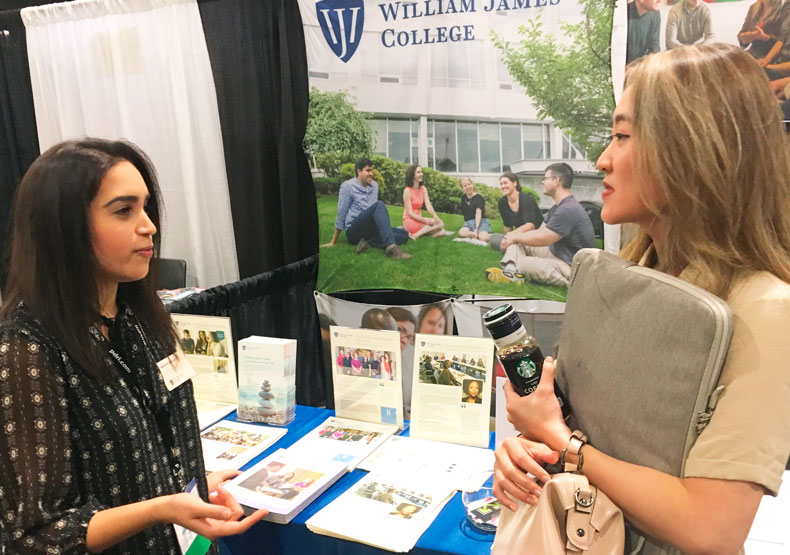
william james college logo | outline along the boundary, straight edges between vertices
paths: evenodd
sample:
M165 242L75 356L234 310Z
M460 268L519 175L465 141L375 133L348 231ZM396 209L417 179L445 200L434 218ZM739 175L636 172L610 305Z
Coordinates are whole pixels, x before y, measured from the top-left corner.
M332 52L344 62L348 61L354 54L361 40L364 20L364 0L322 0L316 3L316 13L323 34Z

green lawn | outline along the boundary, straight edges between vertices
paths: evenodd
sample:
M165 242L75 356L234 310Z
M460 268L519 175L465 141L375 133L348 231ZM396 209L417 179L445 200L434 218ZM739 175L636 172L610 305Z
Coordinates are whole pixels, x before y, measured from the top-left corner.
M397 262L386 257L381 249L371 249L360 255L355 255L355 247L348 243L343 232L335 247L321 248L317 290L327 293L346 290L390 288L458 294L483 294L565 301L566 288L526 283L522 285L490 282L485 278L485 268L498 267L501 254L489 248L453 241L463 223L462 215L439 213L448 230L455 231L455 235L438 238L423 237L415 241L411 240L402 247L413 259ZM336 216L337 196L318 195L316 199L319 219L319 240L322 245L332 238ZM401 226L403 206L387 206L393 227ZM495 232L503 232L501 219L491 222Z

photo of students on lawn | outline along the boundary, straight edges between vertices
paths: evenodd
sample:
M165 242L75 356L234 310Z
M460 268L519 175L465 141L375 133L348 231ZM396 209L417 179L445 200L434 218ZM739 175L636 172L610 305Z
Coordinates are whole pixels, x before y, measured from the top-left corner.
M567 163L554 163L545 168L540 191L555 204L544 215L538 205L539 193L519 183L519 177L511 172L500 174L498 188L473 182L469 177L451 178L436 170L415 164L396 164L380 156L360 157L345 165L346 177L352 170L356 176L341 182L335 196L328 196L319 202L320 240L330 239L320 250L321 263L317 290L327 291L392 287L430 291L473 292L562 301L565 297L572 256L580 249L597 245L593 225L589 215L571 192L574 172ZM398 321L385 310L376 308L351 325L365 328L394 330L411 335L406 328L414 327L417 333L445 333L448 320L435 310L433 314L416 316L414 323ZM338 241L345 230L348 242ZM375 176L387 185L381 188Z
M578 250L595 246L594 232L590 218L571 192L573 169L567 163L556 163L548 166L542 181L543 193L553 199L554 204L540 227L522 231L518 228L504 235L501 245L506 245L500 268L493 267L485 270L486 277L493 282L511 282L521 284L526 280L538 283L568 287L572 259Z
M382 249L389 258L397 260L405 260L412 257L397 246L408 241L409 234L404 228L392 228L386 205L378 197L378 184L373 180L372 163L370 159L362 157L356 161L355 168L356 176L343 183L339 191L337 213L334 232L331 240L321 247L333 247L344 230L349 243L356 246L356 254L361 254L371 247Z

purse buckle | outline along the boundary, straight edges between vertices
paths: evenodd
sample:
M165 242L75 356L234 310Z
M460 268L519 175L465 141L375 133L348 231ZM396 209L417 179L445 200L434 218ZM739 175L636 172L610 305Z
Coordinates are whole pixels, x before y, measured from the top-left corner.
M576 488L574 497L576 504L584 508L588 508L592 506L595 501L595 497L594 493L590 491L586 491L582 493L580 488Z

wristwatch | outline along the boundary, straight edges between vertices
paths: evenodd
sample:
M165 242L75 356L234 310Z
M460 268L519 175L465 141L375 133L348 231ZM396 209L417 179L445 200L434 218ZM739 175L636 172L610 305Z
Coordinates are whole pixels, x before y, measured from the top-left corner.
M587 444L587 437L579 430L574 430L569 439L567 446L561 453L560 460L560 464L565 466L563 471L581 473L584 460L581 451L582 447ZM574 455L578 459L576 464L566 461L566 454Z

